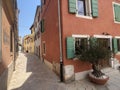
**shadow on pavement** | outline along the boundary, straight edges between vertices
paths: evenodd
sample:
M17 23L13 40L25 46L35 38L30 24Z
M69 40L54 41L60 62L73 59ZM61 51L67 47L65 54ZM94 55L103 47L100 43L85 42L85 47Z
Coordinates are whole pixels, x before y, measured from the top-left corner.
M26 69L26 73L30 74L30 75L26 81L25 81L21 87L14 89L11 90L65 90L65 88L63 84L61 83L59 83L59 79L51 70L47 68L48 67L43 64L45 63L42 63L38 57L32 54L27 53L23 54L26 56L24 57L27 57Z

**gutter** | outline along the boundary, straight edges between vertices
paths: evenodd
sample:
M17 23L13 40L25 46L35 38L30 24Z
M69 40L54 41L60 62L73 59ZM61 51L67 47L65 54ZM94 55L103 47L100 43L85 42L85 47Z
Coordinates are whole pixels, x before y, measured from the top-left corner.
M58 24L59 33L59 37L60 51L60 81L63 82L64 81L63 76L63 59L62 46L62 34L61 21L61 11L60 7L61 9L60 4L60 0L58 0L58 20L59 26Z

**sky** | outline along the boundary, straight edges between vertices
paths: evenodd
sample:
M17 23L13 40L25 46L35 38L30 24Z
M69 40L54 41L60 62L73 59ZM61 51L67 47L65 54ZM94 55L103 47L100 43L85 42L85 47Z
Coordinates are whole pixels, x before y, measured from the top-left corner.
M40 5L40 0L17 0L18 6L19 11L20 9L19 18L18 26L19 28L19 36L20 36L24 37L25 35L30 34L30 28L34 21L34 17L36 12L37 5Z

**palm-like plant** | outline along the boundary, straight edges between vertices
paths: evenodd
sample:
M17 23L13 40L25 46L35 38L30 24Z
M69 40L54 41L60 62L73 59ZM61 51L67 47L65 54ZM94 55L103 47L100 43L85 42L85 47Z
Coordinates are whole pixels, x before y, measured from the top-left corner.
M101 45L101 43L98 44L97 40L94 38L90 38L89 43L88 47L87 45L88 49L87 47L86 49L81 51L79 48L80 51L77 51L81 53L77 56L80 60L90 62L92 65L93 72L92 73L94 76L99 77L105 74L101 72L100 67L101 66L100 63L101 60L109 60L111 57L111 50L110 52L109 48L106 48Z

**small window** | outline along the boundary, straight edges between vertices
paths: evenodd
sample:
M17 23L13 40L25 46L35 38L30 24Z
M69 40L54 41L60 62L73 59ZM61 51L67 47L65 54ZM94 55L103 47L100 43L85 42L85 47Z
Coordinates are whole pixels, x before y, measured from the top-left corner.
M41 4L42 6L46 4L46 0L41 0Z
M13 39L12 28L10 31L10 52L13 52Z
M40 20L40 13L39 11L38 18L38 23Z
M91 13L91 0L77 0L77 14L79 15L88 16L92 16Z
M45 19L42 19L41 22L41 32L43 33L45 30Z
M46 3L46 0L43 0L43 5L47 4Z
M46 53L46 45L44 41L43 43L43 55L47 54Z

